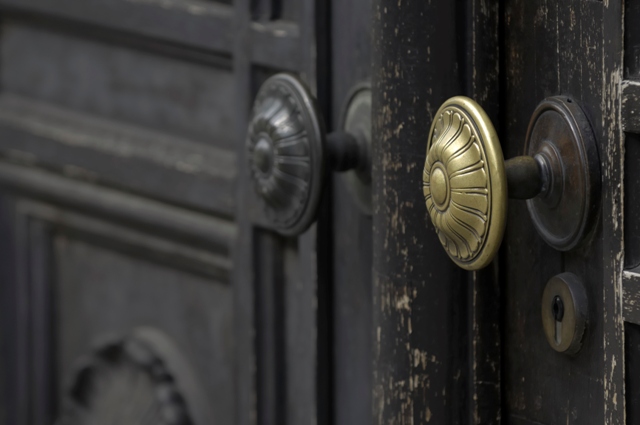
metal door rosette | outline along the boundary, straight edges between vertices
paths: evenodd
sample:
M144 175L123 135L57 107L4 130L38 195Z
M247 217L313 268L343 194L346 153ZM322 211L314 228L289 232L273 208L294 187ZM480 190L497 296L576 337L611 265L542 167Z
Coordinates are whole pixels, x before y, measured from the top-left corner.
M207 425L216 422L194 373L176 345L164 333L152 328L137 328L128 335L108 338L97 344L94 349L77 362L64 396L61 415L56 425L96 425L117 423L123 425L145 424L162 425Z

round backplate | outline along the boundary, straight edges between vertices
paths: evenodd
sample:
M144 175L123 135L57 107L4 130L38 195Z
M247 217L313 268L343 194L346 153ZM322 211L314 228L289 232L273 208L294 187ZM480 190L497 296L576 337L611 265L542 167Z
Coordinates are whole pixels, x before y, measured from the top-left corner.
M321 195L325 166L325 133L316 104L307 87L297 78L288 74L277 74L266 81L259 90L255 100L247 137L247 151L250 171L267 219L275 230L287 236L295 236L305 231L314 220Z
M574 248L582 242L592 227L598 209L600 182L600 169L596 142L590 123L581 107L570 97L557 96L546 99L538 106L531 119L527 135L525 149L528 155L536 157L548 170L548 187L542 195L527 201L528 208L535 227L544 240L557 250L566 251Z
M371 140L371 130L372 126L371 111L371 91L369 85L362 85L354 89L353 93L349 98L343 120L343 130L347 133L352 134L358 142L361 154L367 157L359 161L362 165L355 169L347 171L342 175L357 204L365 214L372 215Z

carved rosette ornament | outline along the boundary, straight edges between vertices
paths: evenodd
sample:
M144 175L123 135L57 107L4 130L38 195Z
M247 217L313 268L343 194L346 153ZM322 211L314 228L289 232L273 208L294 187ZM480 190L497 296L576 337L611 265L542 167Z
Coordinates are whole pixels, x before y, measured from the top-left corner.
M160 332L150 328L138 328L130 335L110 339L100 344L90 353L78 361L63 404L62 414L56 425L105 425L110 424L131 425L197 425L211 423L212 419L202 392L187 364L175 346Z
M287 235L296 235L303 232L313 221L320 197L325 165L324 150L325 139L314 101L307 88L296 78L287 74L279 74L265 81L260 90L255 101L247 138L247 148L250 173L267 219L272 226L281 233Z
M474 101L464 97L455 97L446 102L436 114L430 133L423 176L423 192L428 212L441 242L449 256L460 266L469 270L476 270L487 265L498 250L505 228L507 196L504 162L496 132L486 114Z

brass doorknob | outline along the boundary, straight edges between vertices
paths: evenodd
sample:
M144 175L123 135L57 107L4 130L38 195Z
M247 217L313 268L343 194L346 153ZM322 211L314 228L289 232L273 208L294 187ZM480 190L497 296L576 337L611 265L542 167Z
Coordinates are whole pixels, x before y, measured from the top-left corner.
M536 109L530 122L525 145L526 156L516 157L505 162L496 130L484 110L471 99L460 96L447 100L439 109L432 124L427 145L427 153L423 175L423 193L429 215L443 246L450 257L461 267L468 270L478 270L489 264L495 256L500 246L506 226L508 197L527 200L529 213L536 228L544 240L556 249L564 251L572 249L579 245L592 228L599 200L600 169L596 143L590 123L581 107L570 98L558 96L546 99Z
M371 94L368 88L360 87L351 94L344 116L343 131L326 134L324 121L314 98L304 83L294 75L281 73L273 76L266 80L259 90L254 103L246 143L249 171L265 215L272 228L283 235L294 236L306 230L315 219L325 180L325 170L329 167L335 171L347 172L347 179L359 204L366 210L370 207L371 161L370 154Z

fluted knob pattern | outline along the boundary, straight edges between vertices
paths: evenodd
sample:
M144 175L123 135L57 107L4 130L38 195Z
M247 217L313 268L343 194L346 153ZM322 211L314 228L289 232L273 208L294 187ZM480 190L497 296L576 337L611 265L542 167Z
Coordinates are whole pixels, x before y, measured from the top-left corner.
M294 77L286 74L279 74L265 81L258 94L255 101L247 138L247 147L250 173L257 192L260 196L267 219L280 233L287 235L296 235L305 230L313 220L320 195L325 163L324 152L325 136L316 109L314 100L300 81Z
M497 252L504 232L506 216L507 189L503 156L495 130L485 113L473 100L463 97L455 97L446 102L437 113L431 128L423 174L423 192L428 212L441 242L447 253L457 264L466 269L473 270L486 266Z

